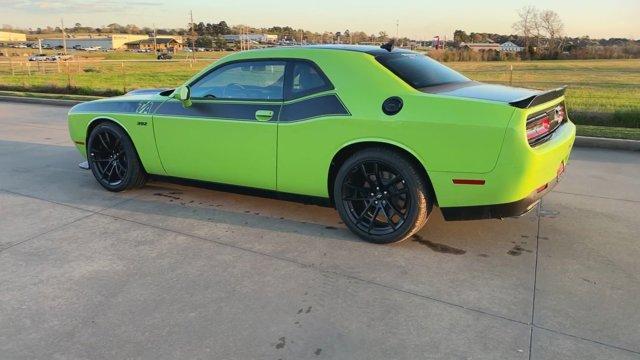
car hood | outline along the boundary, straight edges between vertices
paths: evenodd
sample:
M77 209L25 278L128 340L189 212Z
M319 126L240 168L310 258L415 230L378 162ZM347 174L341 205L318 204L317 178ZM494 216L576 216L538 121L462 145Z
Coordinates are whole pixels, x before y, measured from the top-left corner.
M167 95L162 95L164 91L170 92L174 89L142 89L129 92L124 95L83 102L74 106L69 110L69 114L80 113L128 113L147 114L152 113L157 107L168 99Z
M148 89L138 89L127 92L124 96L137 95L156 95L169 90L174 90L170 88L150 88Z
M481 82L470 81L464 82L440 85L419 89L424 92L456 97L476 99L509 103L539 95L542 91L507 86L481 83Z

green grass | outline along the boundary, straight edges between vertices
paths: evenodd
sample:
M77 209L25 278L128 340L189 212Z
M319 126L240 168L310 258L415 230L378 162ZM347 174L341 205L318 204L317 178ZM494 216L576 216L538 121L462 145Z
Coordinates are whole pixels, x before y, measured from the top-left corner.
M596 137L610 138L621 139L640 140L640 129L634 128L609 127L599 126L581 125L577 125L577 135L581 136Z
M578 124L605 126L614 126L640 128L640 60L596 60L505 62L470 62L448 63L446 64L475 80L493 83L510 84L510 65L514 67L512 85L530 88L549 89L568 84L567 103L571 119Z
M44 63L27 63L30 65L13 65L15 75L12 75L9 65L5 63L0 65L0 90L60 92L88 95L113 96L138 88L163 87L173 87L181 84L195 73L210 64L213 60L205 60L194 62L184 60L171 62L163 61L134 62L106 61L87 60L78 62Z
M549 89L568 84L567 103L571 119L578 124L586 125L640 128L640 60L593 60L506 62L455 62L446 64L477 81L510 85L510 66L514 66L512 86ZM225 54L220 52L209 52L195 53L198 61L188 61L189 53L181 52L171 62L154 60L154 55L128 52L76 52L77 56L85 57L79 62L61 63L59 67L56 63L40 64L31 63L28 69L23 60L21 65L13 64L14 76L8 62L0 62L0 90L66 93L85 95L113 96L138 88L178 86L195 73ZM121 60L149 60L126 62Z

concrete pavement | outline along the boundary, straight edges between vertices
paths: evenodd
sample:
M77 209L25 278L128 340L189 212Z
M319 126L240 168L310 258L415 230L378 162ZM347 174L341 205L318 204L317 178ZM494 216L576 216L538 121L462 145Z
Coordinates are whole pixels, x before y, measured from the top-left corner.
M640 261L640 153L576 148L564 182L544 199L540 210L518 219L445 223L438 211L415 239L393 246L375 246L360 241L348 232L333 209L154 181L141 190L115 194L100 189L90 173L76 167L81 160L67 137L64 107L0 102L0 325L0 354L7 359L164 358L229 359L640 359Z

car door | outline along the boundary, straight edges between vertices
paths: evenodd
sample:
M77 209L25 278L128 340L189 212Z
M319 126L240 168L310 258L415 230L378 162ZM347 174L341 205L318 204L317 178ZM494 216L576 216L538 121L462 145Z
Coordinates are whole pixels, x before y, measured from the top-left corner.
M178 177L274 190L276 186L277 119L281 110L283 95L283 86L286 61L252 60L228 63L215 68L190 84L192 105L185 108L180 101L173 99L168 100L160 106L154 115L154 128L159 155L168 175Z

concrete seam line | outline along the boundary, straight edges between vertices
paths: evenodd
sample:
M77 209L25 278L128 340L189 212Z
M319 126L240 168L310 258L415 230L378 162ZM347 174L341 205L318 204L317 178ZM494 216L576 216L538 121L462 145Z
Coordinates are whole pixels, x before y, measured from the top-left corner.
M286 262L291 263L304 268L309 268L321 273L337 275L341 277L358 281L367 284L387 289L393 291L400 292L417 297L471 312L482 314L495 319L500 319L523 325L530 326L532 325L529 323L509 318L505 316L494 314L481 310L468 307L426 295L417 293L407 290L397 288L384 284L364 279L351 275L331 270L321 269L316 266L300 262L294 259L289 258L266 253L251 249L235 245L218 240L210 239L195 235L167 228L161 226L153 225L111 214L99 213L99 215L133 223L144 226L169 232L191 238L214 243L221 246L228 247L238 250L252 253L256 255L264 256Z
M134 200L144 195L144 193L138 194L129 198L124 199L117 202L109 206L104 207L97 210L91 210L63 203L58 202L51 200L41 198L31 195L19 193L11 190L5 189L0 188L0 192L4 192L6 193L42 201L50 203L61 206L68 207L73 209L91 213L94 214L102 214L103 211L109 210L120 205L132 200Z
M98 210L94 211L94 213L104 215L103 212L109 210L110 210L121 205L130 201L133 200L137 199L145 195L145 193L141 193L125 199L109 206L102 208Z
M33 240L50 233L68 226L92 216L96 215L96 213L90 213L73 220L69 222L53 228L37 234L16 243L10 245L4 248L0 248L0 255L6 252L5 251Z
M535 316L536 291L537 285L537 278L539 258L539 247L540 235L541 215L543 200L538 203L537 210L537 221L536 240L535 257L533 289L532 299L531 320L530 319L531 324L534 324ZM529 356L529 360L532 356L533 338L533 326L531 326L530 331Z
M31 195L21 193L6 189L0 189L1 192L4 192L15 195L29 198L46 202L78 210L91 213L94 214L98 211L94 211L75 206L46 199L41 198Z
M640 354L640 351L633 350L599 341L590 339L575 335L556 330L544 327L536 324L532 324L532 327L542 330L570 337L576 339L589 342L600 345L619 350L628 352L634 354Z

